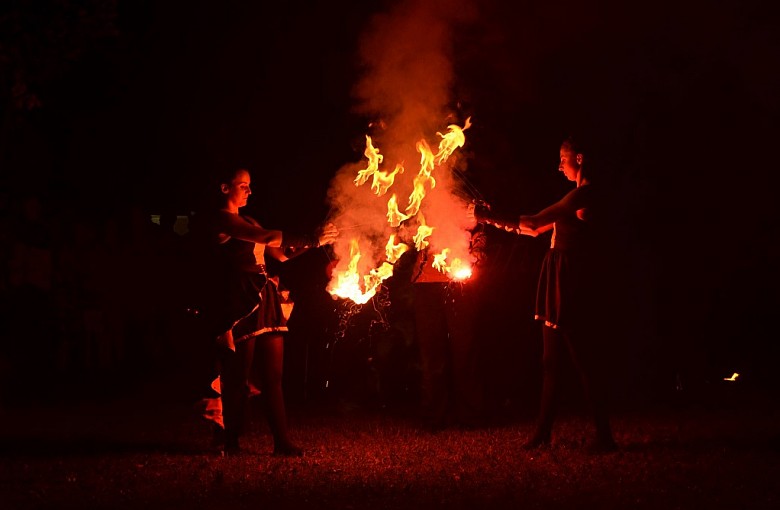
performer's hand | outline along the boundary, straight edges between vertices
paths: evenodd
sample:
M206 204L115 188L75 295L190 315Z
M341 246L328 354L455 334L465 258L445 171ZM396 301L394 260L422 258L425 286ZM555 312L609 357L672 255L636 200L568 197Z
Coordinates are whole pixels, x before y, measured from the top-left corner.
M226 348L233 351L236 351L233 335L231 330L227 332L222 334L217 337L217 345L220 347Z
M473 202L468 204L466 213L467 219L471 222L476 222L477 220L475 212L476 206L477 205Z
M519 220L519 227L521 231L528 230L535 231L538 227L532 216L522 215Z
M490 205L483 201L476 202L472 202L469 207L468 214L474 218L477 222L486 223L490 224Z
M318 236L319 245L321 246L334 243L338 236L339 232L336 226L332 223L328 223L324 226L323 226Z
M538 236L539 232L537 230L526 228L520 227L516 232L521 235L527 235L533 237L534 237Z

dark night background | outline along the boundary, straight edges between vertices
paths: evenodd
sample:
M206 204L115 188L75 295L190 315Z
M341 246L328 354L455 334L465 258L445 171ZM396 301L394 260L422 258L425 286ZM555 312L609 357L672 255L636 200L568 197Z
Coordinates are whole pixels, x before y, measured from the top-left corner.
M474 120L466 144L471 184L498 210L515 215L534 212L569 189L556 170L558 145L571 126L586 131L600 151L602 168L623 199L618 232L625 296L619 313L627 357L618 371L662 392L680 383L705 385L738 371L759 388L778 389L774 368L779 350L773 334L778 298L777 121L779 112L778 29L773 1L543 2L488 0L453 33L453 109ZM3 121L0 143L0 182L7 219L26 195L38 194L50 214L92 218L120 216L137 207L145 214L187 214L199 207L214 169L240 162L252 168L254 195L248 207L268 228L311 230L327 216L326 192L331 178L342 165L361 160L368 119L355 111L352 93L362 68L356 52L365 26L375 13L390 10L392 1L174 2L103 0L6 1L0 11L0 105ZM486 294L486 341L499 367L496 383L520 388L522 375L538 360L536 330L517 317L531 315L530 299L545 242L492 230L492 290Z

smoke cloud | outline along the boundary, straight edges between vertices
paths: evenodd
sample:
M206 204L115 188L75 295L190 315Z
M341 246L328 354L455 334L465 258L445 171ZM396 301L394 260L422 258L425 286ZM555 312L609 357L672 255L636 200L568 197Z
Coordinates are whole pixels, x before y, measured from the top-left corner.
M425 194L418 211L408 209L421 166L421 154L418 149L418 142L426 143L434 155L450 125L464 127L467 120L454 115L453 87L455 78L453 59L453 43L458 27L474 19L477 13L468 1L422 1L409 0L395 4L391 10L375 15L366 26L360 40L359 55L362 75L353 88L354 112L368 119L366 136L379 154L378 174L389 175L398 165L402 166L386 193L378 193L372 187L372 176L357 186L359 172L369 168L369 158L346 164L336 173L328 192L332 219L342 232L334 248L338 262L334 274L344 271L354 255L352 244L356 240L361 251L357 269L361 275L382 264L385 259L385 247L392 234L400 242L413 246L412 238L421 223L435 229L427 240L435 252L450 248L452 256L468 259L469 228L474 224L467 214L468 200L462 196L457 176L466 170L466 159L457 149L450 158L436 164L424 188ZM410 216L399 225L388 222L388 200L395 195L399 211Z

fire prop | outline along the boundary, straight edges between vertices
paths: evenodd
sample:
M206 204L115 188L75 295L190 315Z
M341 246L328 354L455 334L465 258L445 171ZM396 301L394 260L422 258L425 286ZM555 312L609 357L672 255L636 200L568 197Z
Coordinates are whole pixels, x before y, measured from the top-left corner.
M456 183L453 177L453 165L457 163L452 153L465 145L465 132L471 125L469 117L462 126L450 124L446 133L436 132L440 139L435 154L426 139L420 139L414 148L419 155L419 168L413 176L409 174L403 161L394 163L391 170L382 169L384 158L371 136L366 135L365 156L368 164L358 170L351 182L353 190L343 186L336 201L349 200L340 207L335 221L341 232L348 234L333 247L338 261L327 289L334 298L347 298L360 305L368 302L386 279L392 276L395 262L414 245L415 250L431 249L433 267L455 281L470 278L473 260L468 251L469 231L476 224L473 215L469 217L469 202L460 198L454 193ZM406 200L406 205L399 205L399 197Z

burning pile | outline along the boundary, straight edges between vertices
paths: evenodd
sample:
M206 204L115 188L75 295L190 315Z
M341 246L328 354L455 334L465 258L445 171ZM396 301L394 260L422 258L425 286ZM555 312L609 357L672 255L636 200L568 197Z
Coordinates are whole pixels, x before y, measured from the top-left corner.
M404 161L395 162L391 170L383 169L384 158L371 136L366 136L365 156L368 164L355 172L356 165L347 165L334 181L330 196L337 216L334 220L343 236L334 247L338 261L327 289L332 296L350 299L359 305L368 302L376 293L382 282L393 275L393 264L413 246L418 251L428 249L432 252L433 267L456 281L470 277L472 260L468 251L470 230L474 225L474 218L468 214L470 202L459 197L454 176L457 159L452 157L454 152L465 144L465 132L471 125L469 117L463 127L451 123L446 133L436 132L440 139L435 154L424 137L414 145L419 157L419 169L413 174L407 171ZM406 199L406 205L401 209L398 201Z

